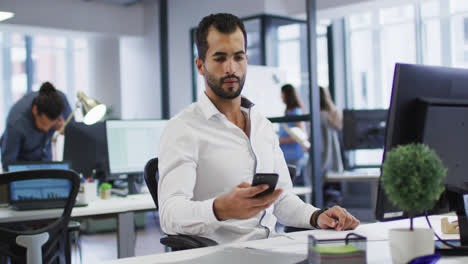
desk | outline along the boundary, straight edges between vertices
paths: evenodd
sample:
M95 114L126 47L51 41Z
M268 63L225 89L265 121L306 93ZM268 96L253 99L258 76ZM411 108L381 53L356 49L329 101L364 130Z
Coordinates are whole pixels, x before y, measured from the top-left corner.
M109 264L166 263L185 261L188 263L195 263L191 260L198 257L217 252L229 247L240 248L247 248L261 250L266 250L270 252L277 252L302 254L303 258L306 259L307 241L307 235L312 234L320 238L344 238L349 231L344 231L340 232L328 230L312 230L300 232L289 233L284 236L268 239L236 243L211 247L159 254L116 260L105 263ZM409 219L396 221L368 224L364 224L358 227L354 232L368 237L367 250L367 263L372 264L392 264L391 255L388 240L388 231L393 228L405 227L409 227ZM443 257L438 263L442 264L457 263L468 263L468 257ZM440 220L441 216L431 216L431 223L438 234L441 235L440 229ZM424 218L417 218L414 223L416 227L428 227ZM442 235L446 239L454 239L458 235Z
M77 207L73 208L71 215L74 219L100 215L108 215L117 217L117 236L118 258L131 257L135 255L135 240L134 217L134 212L142 211L155 210L155 206L152 197L148 192L144 194L129 195L126 197L113 197L107 200L103 200L99 199L90 203L85 207ZM62 209L35 210L27 211L16 211L9 208L0 208L0 223L29 221L47 219L58 217L62 213Z
M378 184L380 176L380 169L356 169L358 170L340 172L328 171L325 177L324 182L339 182L337 183L346 182L363 182L371 184L371 203L372 205L376 204L377 198L378 188Z

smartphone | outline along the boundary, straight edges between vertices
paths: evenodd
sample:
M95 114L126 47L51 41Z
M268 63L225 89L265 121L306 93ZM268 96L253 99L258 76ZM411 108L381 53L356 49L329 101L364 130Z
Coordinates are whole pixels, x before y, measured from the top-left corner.
M253 196L253 198L257 198L271 193L274 191L279 177L277 173L256 173L254 176L253 180L251 185L254 186L264 184L268 184L269 188L262 192Z

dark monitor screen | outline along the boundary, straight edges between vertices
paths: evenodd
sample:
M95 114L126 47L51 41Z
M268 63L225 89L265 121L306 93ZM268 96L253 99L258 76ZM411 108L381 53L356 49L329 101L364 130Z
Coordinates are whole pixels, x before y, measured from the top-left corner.
M71 168L78 173L82 173L84 177L90 177L93 170L96 170L96 177L102 180L106 179L108 173L107 148L105 125L105 122L100 122L93 125L87 125L83 123L76 122L72 122L65 128L65 136L63 160L71 162Z
M385 131L388 111L383 109L361 110L355 110L347 109L343 111L343 142L345 150L366 149L380 149L384 147Z
M146 162L151 159L158 156L159 141L162 133L167 124L167 120L106 120L106 131L110 173L114 175L132 173L142 173L144 169Z
M68 197L70 191L71 185L70 181L63 179L36 179L32 180L25 180L12 182L9 186L9 199L10 203L15 204L15 203L30 200L44 200L66 198ZM63 162L50 162L28 162L7 164L8 173L9 172L42 169L69 169L69 163Z
M468 70L442 67L401 64L396 64L391 101L386 130L384 161L386 152L397 146L417 142L426 144L438 154L448 170L444 183L447 186L457 186L467 191L466 184L468 180L468 156L466 152L468 145L466 138L468 134L468 88ZM392 205L379 184L378 197L376 207L376 219L383 221L404 218L409 216L399 208ZM431 213L441 213L452 210L452 204L446 199L447 190L441 198Z

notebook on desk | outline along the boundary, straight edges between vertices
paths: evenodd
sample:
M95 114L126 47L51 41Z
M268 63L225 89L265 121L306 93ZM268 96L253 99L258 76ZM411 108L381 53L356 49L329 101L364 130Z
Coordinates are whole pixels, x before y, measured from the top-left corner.
M9 185L9 204L16 210L36 210L43 209L62 208L64 207L71 188L71 183L64 179L32 179L34 180L29 180L13 182ZM24 170L47 169L70 169L70 164L66 162L34 162L32 163L16 163L8 164L7 168L9 172ZM86 206L86 204L75 202L75 206Z

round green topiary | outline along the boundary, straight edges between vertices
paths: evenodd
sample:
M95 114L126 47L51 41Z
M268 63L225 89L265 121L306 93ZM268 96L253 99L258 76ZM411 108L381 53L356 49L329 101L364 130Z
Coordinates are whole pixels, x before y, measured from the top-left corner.
M385 159L382 170L381 183L389 199L392 203L408 213L410 217L433 208L434 204L439 198L444 189L443 180L445 178L447 170L444 166L437 153L425 145L413 143L407 145L399 146L385 154Z

